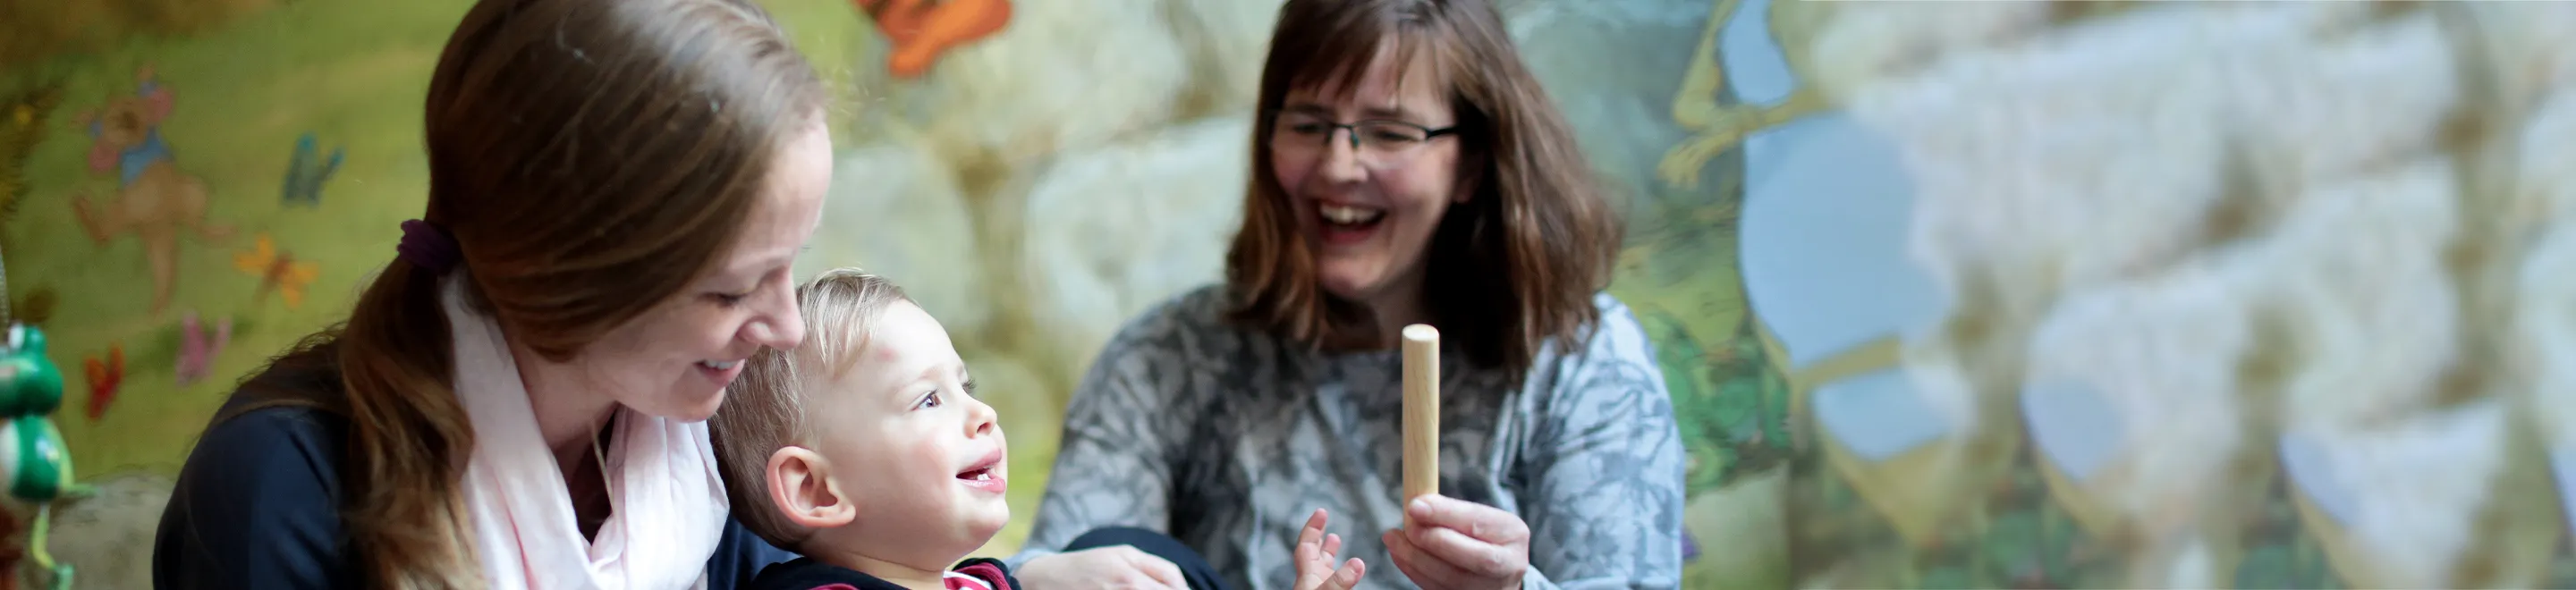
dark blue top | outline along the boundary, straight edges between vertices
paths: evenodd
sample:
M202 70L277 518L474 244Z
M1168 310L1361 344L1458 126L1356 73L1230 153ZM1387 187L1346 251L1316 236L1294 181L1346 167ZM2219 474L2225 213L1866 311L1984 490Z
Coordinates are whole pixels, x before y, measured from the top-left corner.
M745 590L906 590L901 586L865 573L828 564L808 558L797 559L767 567L747 586ZM974 577L995 590L1019 590L1019 584L1000 560L988 558L970 558L952 567L950 571ZM951 589L959 587L955 582L943 579Z
M154 587L165 589L281 589L361 587L362 565L351 552L340 514L347 497L341 467L349 426L345 417L306 407L284 406L252 410L214 424L201 437L182 470L160 524L152 556ZM794 559L796 555L772 546L731 520L707 565L709 589L732 589L748 581L765 566Z

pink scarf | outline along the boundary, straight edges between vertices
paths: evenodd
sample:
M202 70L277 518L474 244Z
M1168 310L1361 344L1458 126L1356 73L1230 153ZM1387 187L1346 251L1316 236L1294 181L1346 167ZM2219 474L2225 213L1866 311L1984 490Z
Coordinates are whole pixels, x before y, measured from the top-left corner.
M589 542L580 533L561 470L540 434L528 396L495 321L464 307L459 289L469 279L461 272L447 276L441 296L454 338L456 392L469 417L477 444L468 466L463 489L487 583L495 590L601 590L705 588L704 570L725 525L728 506L705 422L691 423L645 415L621 407L606 453L613 513Z

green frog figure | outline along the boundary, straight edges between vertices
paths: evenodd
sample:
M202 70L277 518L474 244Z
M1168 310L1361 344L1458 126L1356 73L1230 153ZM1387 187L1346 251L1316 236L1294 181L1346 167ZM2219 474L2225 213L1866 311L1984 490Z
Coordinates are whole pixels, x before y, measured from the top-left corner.
M48 416L59 406L63 396L64 379L60 371L47 357L45 338L41 330L24 324L12 323L7 329L5 343L0 343L0 416L12 417L29 415Z
M46 357L44 334L33 326L14 323L7 328L5 348L0 348L0 473L7 477L9 498L36 509L28 543L36 565L53 573L53 589L69 589L74 575L70 564L56 562L45 547L51 505L59 499L84 495L85 490L74 484L72 461L59 430L49 416L61 404L64 380L57 366Z

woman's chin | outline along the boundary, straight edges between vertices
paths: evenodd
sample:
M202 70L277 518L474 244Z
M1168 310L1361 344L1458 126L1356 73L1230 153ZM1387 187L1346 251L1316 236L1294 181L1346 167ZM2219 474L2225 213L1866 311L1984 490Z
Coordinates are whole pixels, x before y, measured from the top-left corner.
M628 404L630 408L647 415L690 423L702 422L711 418L720 407L724 398L724 390L720 388L707 391L696 391L694 386L685 391L676 391L665 397L648 404Z
M1319 269L1317 281L1324 292L1337 298L1350 301L1369 301L1383 282L1377 273L1351 269L1347 270L1328 268Z
M702 422L711 418L721 406L724 396L724 390L719 389L709 395L703 396L702 400L685 408L677 415L670 417L687 422Z

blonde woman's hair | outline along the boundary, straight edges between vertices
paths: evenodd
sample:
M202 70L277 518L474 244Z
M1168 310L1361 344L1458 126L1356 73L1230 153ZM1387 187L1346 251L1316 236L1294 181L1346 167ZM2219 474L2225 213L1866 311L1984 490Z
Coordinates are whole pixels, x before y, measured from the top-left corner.
M450 327L439 301L441 281L464 281L466 302L494 318L514 341L553 361L568 361L604 334L684 292L738 238L786 142L822 123L828 90L767 13L751 0L480 0L458 22L428 82L424 113L428 175L426 220L452 234L462 263L444 275L395 258L367 285L345 323L309 336L243 385L243 402L216 421L265 407L301 404L349 419L343 515L363 586L398 590L485 587L461 496L462 476L476 437L454 393Z
M710 423L712 438L735 518L751 531L776 546L793 550L814 532L790 522L772 501L766 472L770 456L783 447L813 445L815 433L806 417L806 395L837 381L858 363L876 318L895 303L910 301L900 288L882 277L852 268L830 270L797 289L798 304L805 321L807 338L796 351L786 352L764 348L751 357Z

